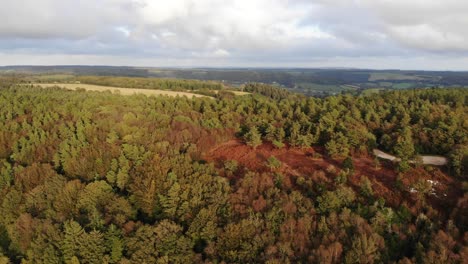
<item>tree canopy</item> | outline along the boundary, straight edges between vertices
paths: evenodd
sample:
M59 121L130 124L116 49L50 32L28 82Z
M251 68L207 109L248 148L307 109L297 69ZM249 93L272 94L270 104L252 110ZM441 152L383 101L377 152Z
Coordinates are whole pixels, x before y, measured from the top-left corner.
M420 211L409 211L410 204L390 206L373 187L373 182L365 178L356 186L342 180L362 164L353 163L352 156L369 155L374 147L394 153L407 162L416 154L435 154L451 157L450 177L461 182L466 180L468 133L468 89L430 89L395 91L364 96L339 95L320 99L293 95L286 91L251 83L247 88L253 95L209 99L205 98L125 96L110 93L71 91L55 88L39 89L22 85L0 88L0 263L237 263L286 263L290 262L331 263L461 263L468 258L466 243L466 192L452 208L430 208L429 204L422 204ZM279 147L300 148L315 146L335 161L337 167L288 178L280 173L285 166L276 157L268 156L267 170L251 171L230 159L219 166L204 159L204 155L216 145L240 137L253 148L272 143ZM128 80L82 77L91 82L125 86ZM188 81L171 81L173 86L185 88L202 84Z

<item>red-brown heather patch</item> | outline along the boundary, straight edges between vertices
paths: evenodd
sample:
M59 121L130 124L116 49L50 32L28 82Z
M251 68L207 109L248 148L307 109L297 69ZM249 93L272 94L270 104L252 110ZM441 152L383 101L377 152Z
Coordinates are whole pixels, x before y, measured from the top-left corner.
M329 183L333 181L342 166L342 160L334 159L327 156L321 147L298 148L287 146L279 149L267 142L254 149L238 139L233 139L217 145L207 152L203 159L209 162L213 162L217 168L222 168L225 161L230 160L236 160L240 168L244 168L259 173L272 171L267 165L268 158L273 156L282 162L282 167L276 170L285 176L286 184L289 188L298 176L311 178L314 182ZM442 215L446 216L456 203L457 199L462 195L459 182L437 168L428 171L421 167L412 169L399 177L394 163L382 161L377 165L373 156L365 155L354 155L353 160L355 169L353 174L348 176L348 184L358 191L363 175L371 181L374 193L378 197L384 198L389 206L397 207L403 204L411 208L413 213L417 213L420 204L417 203L417 195L408 191L419 179L435 181L438 183L434 188L436 195L428 195L427 202ZM397 178L402 183L397 188Z

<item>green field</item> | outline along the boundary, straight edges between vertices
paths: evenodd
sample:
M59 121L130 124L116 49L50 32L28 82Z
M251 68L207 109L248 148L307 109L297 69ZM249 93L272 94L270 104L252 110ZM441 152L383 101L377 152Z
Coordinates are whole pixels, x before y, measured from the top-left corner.
M378 72L376 73L371 73L369 79L369 81L373 82L376 81L387 81L406 80L414 80L416 81L420 80L424 80L425 78L418 76L408 75L396 73L390 73L386 72L382 73Z
M414 85L413 83L405 82L403 83L397 83L392 85L392 88L397 89L406 89L410 88Z
M299 91L308 92L318 92L335 93L339 93L343 91L354 91L359 88L358 86L350 85L328 85L312 83L298 83L295 88L295 90Z
M368 96L379 93L384 90L386 89L378 88L374 88L372 89L367 89L363 91L362 91L361 95L364 96Z

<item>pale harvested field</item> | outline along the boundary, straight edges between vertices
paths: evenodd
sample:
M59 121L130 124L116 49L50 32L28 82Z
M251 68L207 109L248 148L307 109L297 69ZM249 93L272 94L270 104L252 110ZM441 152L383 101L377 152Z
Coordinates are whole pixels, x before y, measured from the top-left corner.
M56 87L61 87L66 89L75 90L79 87L88 91L98 91L100 92L109 91L121 94L122 95L127 95L142 94L150 96L152 95L156 96L160 95L164 95L173 97L180 96L185 96L189 98L196 97L209 97L203 95L195 94L187 92L183 92L163 90L144 89L132 88L128 88L112 87L95 85L83 84L63 84L49 83L45 84L41 83L33 84L43 88Z

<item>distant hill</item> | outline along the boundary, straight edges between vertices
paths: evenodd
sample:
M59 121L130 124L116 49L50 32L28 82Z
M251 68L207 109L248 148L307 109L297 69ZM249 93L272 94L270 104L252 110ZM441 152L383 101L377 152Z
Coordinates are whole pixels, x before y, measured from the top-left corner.
M318 69L292 68L277 69L269 68L150 68L106 66L6 66L0 68L0 74L16 73L46 75L68 74L73 75L123 76L130 77L149 77L206 80L212 80L222 82L228 85L237 86L253 82L275 85L308 95L317 96L324 96L344 92L357 93L369 89L401 89L431 87L461 87L468 86L468 72L434 71L373 70L363 69L336 68Z

